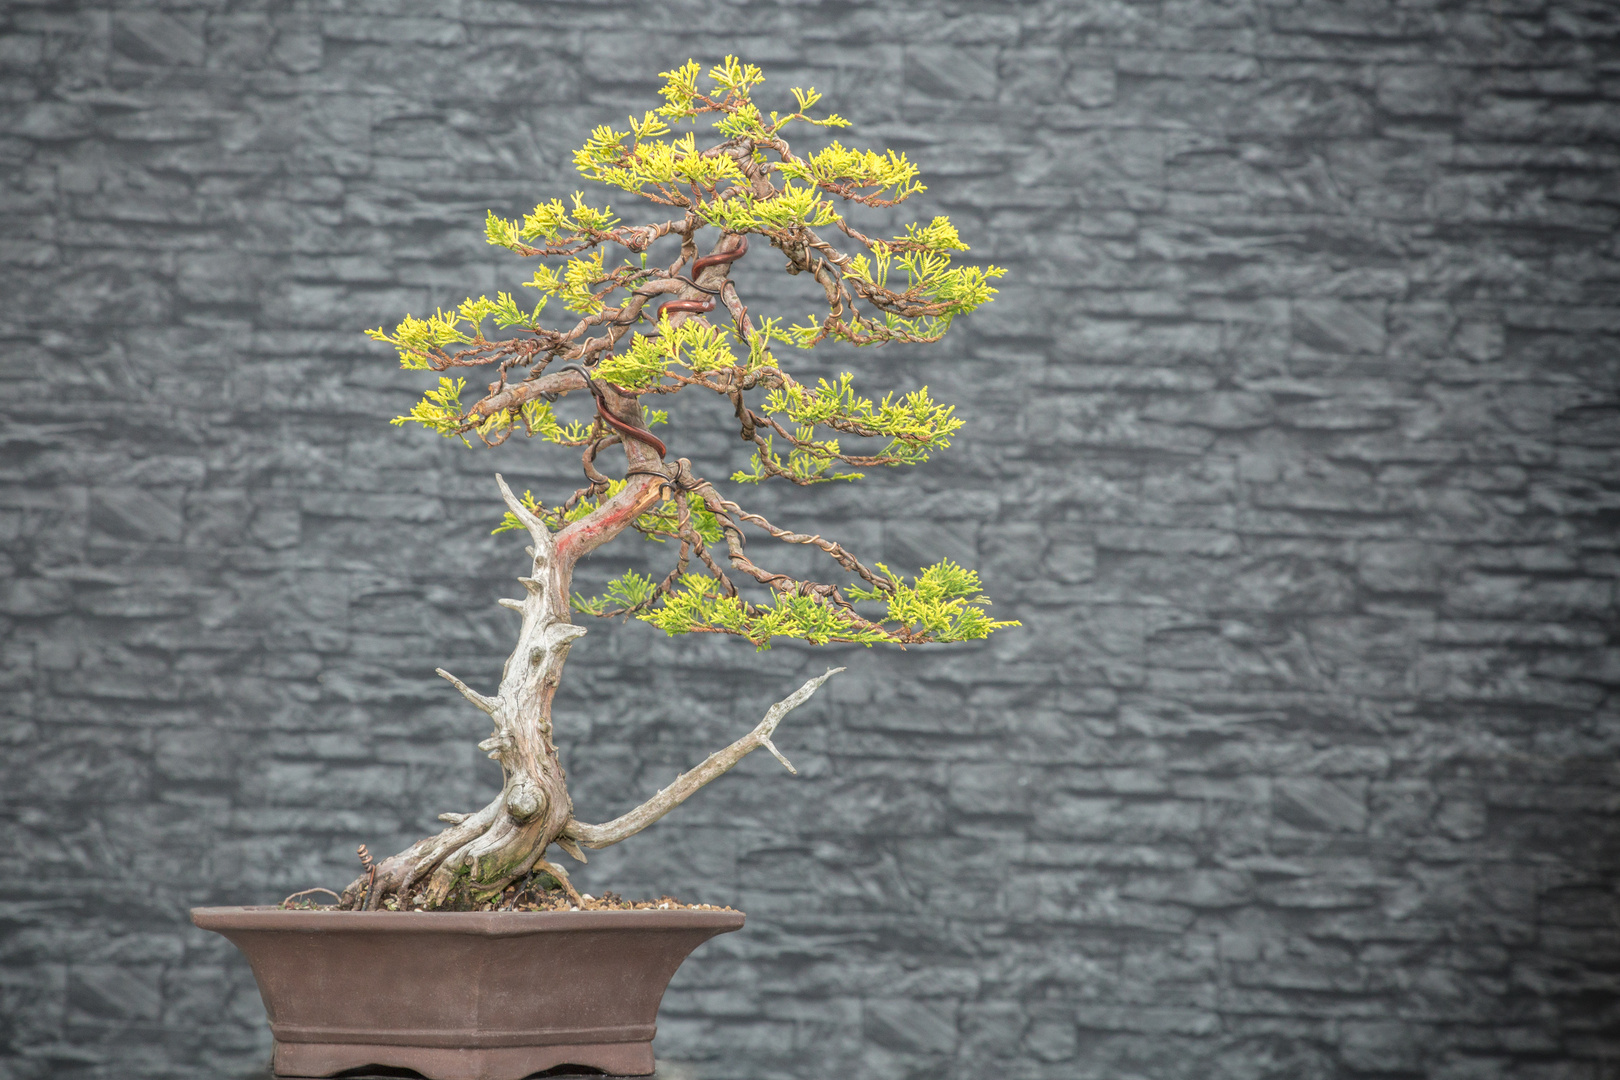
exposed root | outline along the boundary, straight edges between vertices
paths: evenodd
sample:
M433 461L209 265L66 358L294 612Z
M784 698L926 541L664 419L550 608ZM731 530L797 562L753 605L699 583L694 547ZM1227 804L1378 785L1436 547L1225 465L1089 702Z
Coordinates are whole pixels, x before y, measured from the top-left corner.
M537 864L537 868L543 870L554 878L561 886L575 905L583 907L586 903L571 882L567 873L558 865L541 859Z
M688 904L666 894L655 899L628 900L610 890L594 896L566 890L549 871L537 867L530 875L510 885L499 895L474 898L468 906L457 910L533 912L545 911L660 910L680 909L693 910L734 910L723 906L698 903Z
M390 899L409 903L411 888L425 877L439 869L449 856L464 849L488 831L502 815L503 794L479 811L435 835L419 841L409 848L374 865L369 875L358 878L343 891L342 906L346 909L376 910Z

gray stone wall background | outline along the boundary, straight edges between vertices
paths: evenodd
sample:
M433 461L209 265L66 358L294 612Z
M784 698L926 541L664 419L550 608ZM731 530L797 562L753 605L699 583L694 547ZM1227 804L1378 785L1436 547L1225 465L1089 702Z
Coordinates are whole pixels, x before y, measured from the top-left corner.
M1620 796L1616 579L1620 572L1620 17L1605 0L774 4L135 0L0 5L0 413L0 1078L241 1077L262 1066L268 1042L251 977L228 945L187 925L190 904L263 902L352 876L356 843L391 852L494 790L480 719L431 674L440 663L478 685L496 679L514 624L495 604L523 564L518 540L493 536L495 469L549 496L572 487L572 456L523 444L479 453L387 426L420 385L358 331L524 279L524 263L482 243L483 210L512 214L579 186L569 155L589 127L650 106L658 69L735 52L766 67L770 91L810 83L856 124L847 141L906 150L931 186L906 209L951 215L978 256L1008 267L1000 299L931 350L786 355L803 376L854 369L867 389L928 385L969 420L956 447L924 468L836 490L746 492L761 511L907 569L946 555L977 565L1012 630L981 646L900 653L665 639L645 625L593 624L571 659L558 724L581 815L605 820L755 722L763 708L831 659L851 669L786 724L780 742L803 776L753 758L665 822L580 871L584 887L735 904L750 923L692 958L667 996L657 1047L703 1077L1598 1080L1620 1077ZM678 413L673 442L716 476L743 453L716 409ZM766 252L738 264L745 291L794 319L812 303ZM630 539L592 562L594 579L649 559Z

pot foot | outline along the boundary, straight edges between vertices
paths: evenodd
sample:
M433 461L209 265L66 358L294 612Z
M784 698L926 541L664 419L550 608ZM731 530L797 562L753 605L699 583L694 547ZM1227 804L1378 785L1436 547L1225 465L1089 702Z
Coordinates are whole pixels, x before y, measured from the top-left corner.
M532 1047L451 1048L345 1043L277 1043L272 1065L276 1078L331 1077L338 1073L370 1067L409 1069L430 1080L519 1080L566 1064L601 1070L610 1076L650 1076L656 1067L650 1043L563 1045Z

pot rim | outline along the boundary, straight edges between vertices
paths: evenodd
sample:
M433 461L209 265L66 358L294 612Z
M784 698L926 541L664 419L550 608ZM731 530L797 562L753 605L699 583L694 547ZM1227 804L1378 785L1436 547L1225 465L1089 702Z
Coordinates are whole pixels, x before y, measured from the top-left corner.
M266 931L282 930L393 933L407 934L456 932L483 936L601 930L717 929L732 930L744 925L745 913L733 910L655 909L557 911L526 912L518 911L461 912L429 911L353 911L284 909L274 905L198 907L189 910L192 923L200 928L214 931L237 930Z

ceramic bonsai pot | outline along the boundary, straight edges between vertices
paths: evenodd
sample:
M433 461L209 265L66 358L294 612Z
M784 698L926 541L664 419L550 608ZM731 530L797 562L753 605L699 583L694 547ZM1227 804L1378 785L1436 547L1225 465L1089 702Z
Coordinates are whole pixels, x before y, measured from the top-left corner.
M688 909L556 912L416 912L297 911L268 907L193 908L192 922L226 937L246 955L257 982L275 1040L273 1068L277 1076L320 1077L371 1065L411 1069L433 1080L516 1080L561 1065L586 1066L619 1075L651 1075L657 1011L668 982L682 961L704 940L743 926L742 912Z

